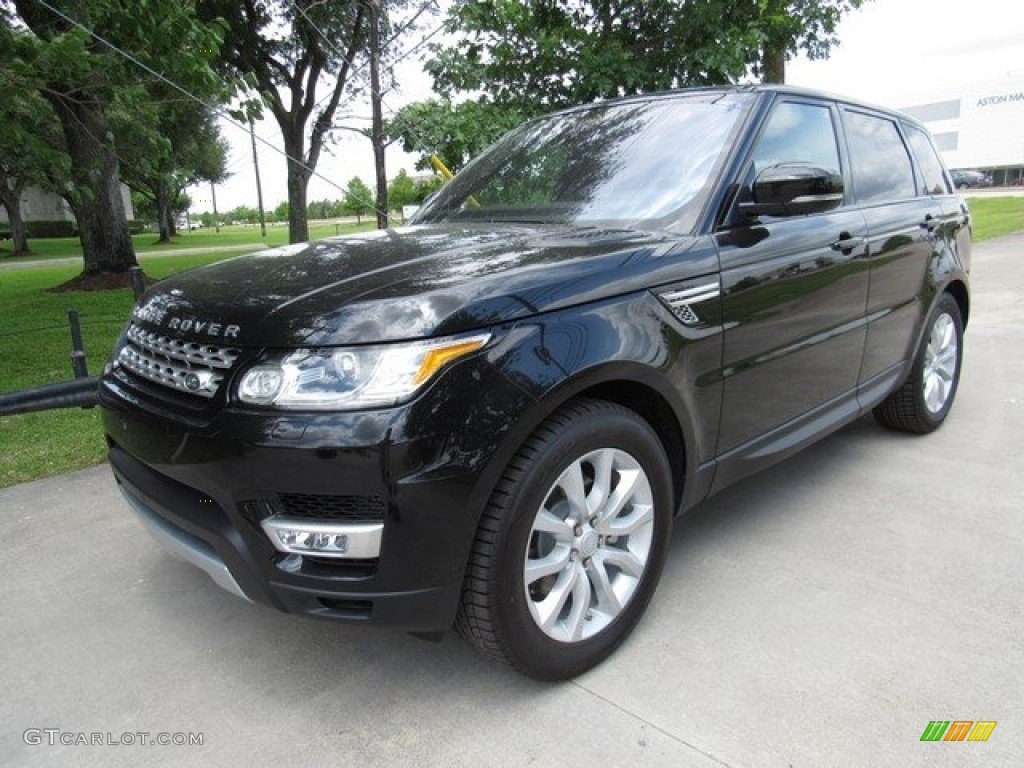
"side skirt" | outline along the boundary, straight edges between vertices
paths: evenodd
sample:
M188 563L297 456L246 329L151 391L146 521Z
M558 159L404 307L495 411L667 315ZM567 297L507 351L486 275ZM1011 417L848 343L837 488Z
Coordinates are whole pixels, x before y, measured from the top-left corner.
M901 363L865 381L856 388L752 441L737 447L718 457L709 496L715 494L734 483L782 461L866 414L902 384L907 374L907 363Z

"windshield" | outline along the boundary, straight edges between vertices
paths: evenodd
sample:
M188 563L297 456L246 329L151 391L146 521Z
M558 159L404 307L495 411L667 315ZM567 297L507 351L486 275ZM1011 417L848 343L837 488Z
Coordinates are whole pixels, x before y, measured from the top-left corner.
M635 102L603 105L531 121L509 133L468 165L415 215L414 224L462 221L563 223L633 229L671 229L682 233L691 231L733 134L753 100L748 93L703 93Z

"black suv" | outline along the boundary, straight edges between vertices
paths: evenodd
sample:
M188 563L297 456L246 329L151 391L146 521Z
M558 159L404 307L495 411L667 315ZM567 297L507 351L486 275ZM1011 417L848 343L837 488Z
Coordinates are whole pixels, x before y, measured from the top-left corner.
M835 97L783 87L738 87L657 94L582 107L525 123L476 159L419 212L410 227L264 251L182 274L156 284L139 301L99 386L110 461L126 500L160 540L236 594L284 611L437 635L453 625L487 653L543 680L574 676L604 659L634 627L656 588L675 516L726 486L799 450L871 410L888 427L925 434L943 423L956 394L967 315L970 219L926 131L907 116Z

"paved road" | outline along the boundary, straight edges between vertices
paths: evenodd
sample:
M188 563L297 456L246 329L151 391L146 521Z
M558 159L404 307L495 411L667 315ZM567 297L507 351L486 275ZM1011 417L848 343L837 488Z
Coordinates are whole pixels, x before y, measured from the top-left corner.
M641 627L613 659L572 683L542 686L485 661L454 635L437 645L386 631L344 627L288 617L238 600L216 588L205 575L164 555L130 516L103 467L0 491L0 582L3 592L0 648L5 694L0 702L0 762L5 765L418 766L670 766L674 768L882 766L1021 766L1024 762L1024 460L1024 234L976 249L974 306L960 397L948 424L931 438L886 434L864 419L804 454L725 493L677 525L665 578ZM27 728L109 733L202 732L203 746L29 746L22 741ZM935 720L994 720L999 723L986 743L921 743L924 727Z

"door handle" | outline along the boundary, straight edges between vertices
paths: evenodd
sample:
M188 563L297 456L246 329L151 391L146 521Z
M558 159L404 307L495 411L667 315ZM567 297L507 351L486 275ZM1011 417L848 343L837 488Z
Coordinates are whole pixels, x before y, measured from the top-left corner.
M857 248L867 243L867 237L854 237L851 233L844 231L839 234L838 239L830 244L830 249L841 252L844 255L849 255Z
M931 214L927 214L922 222L918 223L920 227L930 232L934 231L941 223L941 219L938 217Z

